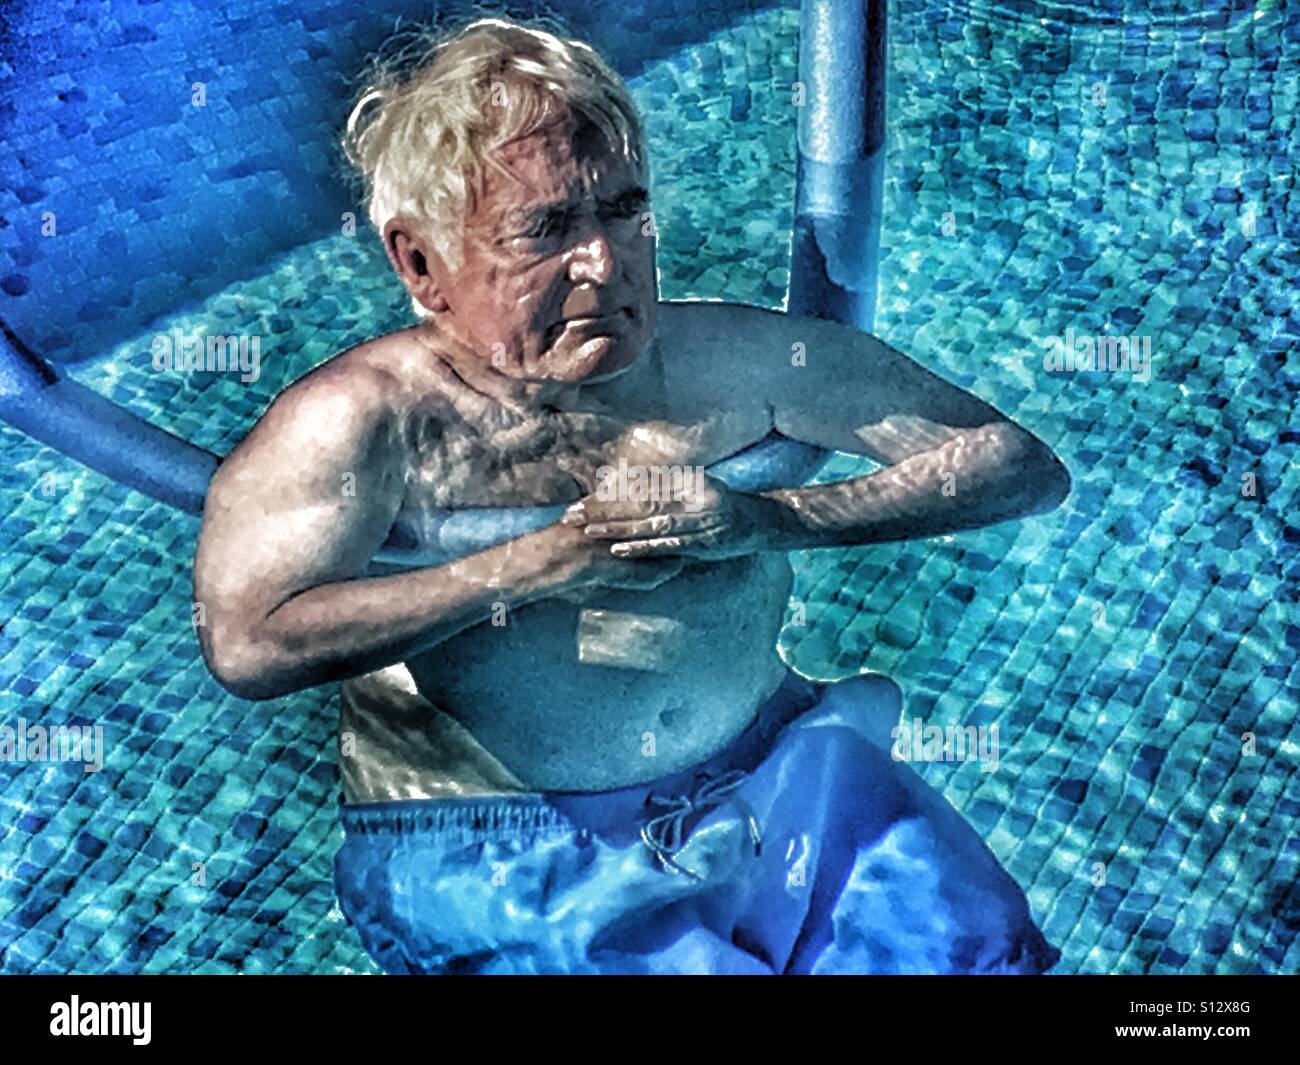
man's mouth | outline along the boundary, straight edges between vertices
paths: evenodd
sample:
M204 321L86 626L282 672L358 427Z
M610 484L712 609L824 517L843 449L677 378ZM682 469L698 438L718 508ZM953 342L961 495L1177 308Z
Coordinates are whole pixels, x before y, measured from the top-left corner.
M579 316L567 319L567 324L578 326L596 323L621 323L630 319L633 315L632 309L627 305L616 310L597 314Z
M548 328L547 335L547 345L552 344L565 329L572 329L585 332L599 332L603 330L618 330L635 318L631 307L625 306L613 311L600 314L577 316L560 320Z

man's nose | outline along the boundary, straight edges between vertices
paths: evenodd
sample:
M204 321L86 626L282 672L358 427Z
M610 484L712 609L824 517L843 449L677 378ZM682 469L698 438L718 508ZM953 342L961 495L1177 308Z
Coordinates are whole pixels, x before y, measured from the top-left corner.
M602 227L589 231L572 249L569 267L570 279L575 283L590 282L602 285L607 283L613 275L615 264L613 244Z

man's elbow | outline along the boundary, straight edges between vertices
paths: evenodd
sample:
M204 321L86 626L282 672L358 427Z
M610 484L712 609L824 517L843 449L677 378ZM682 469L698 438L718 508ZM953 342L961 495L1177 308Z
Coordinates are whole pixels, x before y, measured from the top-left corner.
M1071 478L1066 467L1049 447L1028 432L1006 422L1003 435L1009 459L1023 488L1027 503L1025 515L1046 513L1056 509L1067 499L1071 488Z
M200 645L204 662L209 672L222 688L235 697L249 701L267 701L289 693L290 689L272 682L271 671L265 667L249 641L235 639L231 636L210 634L208 638L200 638Z
M1038 475L1041 485L1039 496L1040 502L1039 513L1045 513L1056 509L1068 498L1071 488L1071 477L1066 467L1054 453L1045 448L1046 453L1043 467Z
M290 693L290 689L281 689L268 684L262 678L248 675L217 671L210 668L210 672L224 690L233 696L246 701L268 701Z

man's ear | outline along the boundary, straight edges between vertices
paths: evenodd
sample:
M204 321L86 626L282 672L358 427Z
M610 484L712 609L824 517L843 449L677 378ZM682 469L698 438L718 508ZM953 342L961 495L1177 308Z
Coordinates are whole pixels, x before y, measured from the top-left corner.
M431 244L422 234L417 226L408 219L396 217L386 223L383 233L385 249L391 264L412 296L429 310L437 313L447 310L447 300L435 278L435 272L441 274L445 272L435 268L442 264Z

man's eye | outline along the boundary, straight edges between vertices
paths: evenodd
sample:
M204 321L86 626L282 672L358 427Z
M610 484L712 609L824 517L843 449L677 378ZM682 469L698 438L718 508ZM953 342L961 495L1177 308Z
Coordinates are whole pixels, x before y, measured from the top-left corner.
M644 207L646 203L646 196L641 192L627 193L617 201L616 208L619 214L625 218L639 213Z
M538 240L545 240L553 238L562 233L570 220L570 212L562 212L560 213L549 213L540 217L528 228L522 232L522 236L527 239Z

